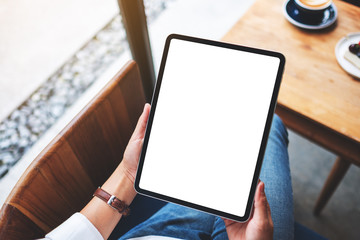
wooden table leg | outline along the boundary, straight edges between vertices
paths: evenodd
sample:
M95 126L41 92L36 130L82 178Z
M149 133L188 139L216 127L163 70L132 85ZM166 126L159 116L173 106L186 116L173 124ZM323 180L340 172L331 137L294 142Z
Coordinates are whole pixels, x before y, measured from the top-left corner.
M313 212L315 216L316 215L319 215L321 211L324 207L334 192L344 176L349 168L351 164L350 162L342 158L338 157L332 168L332 169L318 198Z

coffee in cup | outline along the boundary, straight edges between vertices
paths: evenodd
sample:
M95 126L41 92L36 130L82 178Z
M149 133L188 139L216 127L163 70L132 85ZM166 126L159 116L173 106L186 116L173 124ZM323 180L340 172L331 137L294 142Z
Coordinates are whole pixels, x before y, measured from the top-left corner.
M332 1L333 0L295 0L296 4L305 9L310 10L321 10L325 9L331 5Z

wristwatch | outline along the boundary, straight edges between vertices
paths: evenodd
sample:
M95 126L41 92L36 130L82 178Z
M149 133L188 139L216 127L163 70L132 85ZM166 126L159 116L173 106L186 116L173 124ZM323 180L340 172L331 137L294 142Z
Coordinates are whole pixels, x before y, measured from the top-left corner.
M124 216L128 216L130 214L130 210L129 206L124 203L126 202L124 202L116 197L116 196L110 194L104 190L99 187L98 187L94 193L93 196L97 197L104 201L105 202L111 207L116 210L121 214Z

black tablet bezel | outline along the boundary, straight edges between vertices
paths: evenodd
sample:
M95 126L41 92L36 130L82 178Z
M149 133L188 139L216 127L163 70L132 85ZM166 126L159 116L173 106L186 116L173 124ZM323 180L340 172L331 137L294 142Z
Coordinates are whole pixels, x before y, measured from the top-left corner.
M285 64L285 57L281 53L237 45L227 43L204 39L181 35L175 34L170 34L166 40L158 77L152 99L151 108L145 134L142 150L140 156L137 173L134 186L136 191L141 194L169 202L171 202L223 217L237 221L244 222L250 217L254 197L263 159L271 126L273 116L275 109L280 86ZM257 161L246 208L244 216L239 216L231 214L214 209L199 205L179 199L164 195L144 189L141 189L139 185L148 143L157 102L160 90L167 57L170 45L172 39L176 39L225 48L275 57L279 59L279 66L272 95L262 139Z

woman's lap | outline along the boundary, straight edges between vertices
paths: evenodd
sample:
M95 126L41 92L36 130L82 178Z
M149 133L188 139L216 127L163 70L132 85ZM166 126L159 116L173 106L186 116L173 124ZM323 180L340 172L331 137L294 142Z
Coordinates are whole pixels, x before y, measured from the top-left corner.
M172 237L182 239L210 239L215 225L216 217L202 212L174 204L168 203L154 215L144 222L135 227L119 239L125 239L150 235L154 235Z
M291 181L287 148L288 143L287 132L279 117L275 115L274 117L260 176L260 178L265 184L265 192L271 209L271 213L274 224L274 239L293 239L294 229L293 206ZM133 228L119 239L125 239L149 235L155 235L186 239L228 239L223 221L219 218L205 213L170 203L167 204L148 219ZM150 206L146 204L146 200L137 202L137 204L145 204L151 208ZM121 229L121 224L125 224L126 220L119 223ZM137 208L133 204L132 209ZM135 218L138 216L131 216Z

